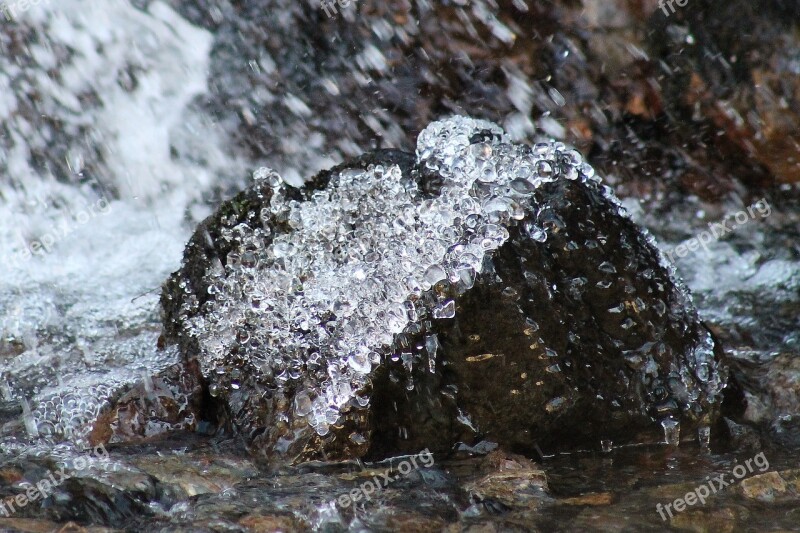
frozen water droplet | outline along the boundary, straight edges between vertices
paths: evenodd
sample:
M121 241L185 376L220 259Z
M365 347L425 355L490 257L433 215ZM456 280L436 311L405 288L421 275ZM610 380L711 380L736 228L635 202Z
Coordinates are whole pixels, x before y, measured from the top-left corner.
M542 160L536 163L536 171L540 178L548 179L553 176L553 167L551 162Z
M544 229L529 221L524 224L524 227L529 237L538 242L545 242L547 239L547 234Z
M37 426L36 421L31 412L30 404L27 400L23 398L20 403L23 411L23 422L29 437L32 438L39 438L39 431Z
M709 369L709 365L704 362L699 364L696 371L698 379L702 381L708 381L710 373Z
M554 413L560 411L566 404L566 399L563 397L557 397L548 401L545 405L545 410L549 413Z
M359 433L354 432L349 435L349 440L354 443L358 445L361 445L366 443L367 441L365 437Z
M711 430L709 426L702 426L698 428L698 440L702 448L706 449L709 447L710 443Z
M283 182L283 180L279 174L270 168L262 167L253 172L253 178L257 185L265 185L271 188L278 188Z
M433 265L427 269L424 275L425 281L431 285L435 285L437 282L442 280L446 278L446 274L444 270L441 266L437 265Z
M612 274L616 274L618 272L617 271L613 264L607 261L603 262L597 267L600 271Z
M370 372L372 368L371 363L368 356L368 353L354 353L349 356L347 361L349 366L358 372L366 374Z
M461 423L469 428L474 432L478 431L475 425L471 419L468 414L464 413L459 407L458 411L457 420Z
M140 374L142 378L142 382L146 393L151 394L154 392L154 385L151 374L146 368L140 369Z
M434 334L427 337L425 343L429 358L429 370L431 373L435 373L436 356L439 347L438 338L437 334Z
M352 389L349 383L341 381L333 386L334 395L333 402L336 406L340 408L348 402L352 396Z
M433 313L433 317L439 319L444 319L453 318L455 315L455 303L453 300L449 300L434 308Z
M678 446L680 441L680 422L672 417L661 420L661 424L664 430L665 442L671 446Z
M12 401L12 393L9 385L6 379L4 377L0 382L0 393L4 401Z
M516 179L511 182L511 188L515 191L520 194L527 195L532 193L536 190L536 185L528 179Z
M304 417L311 413L313 405L307 393L302 391L296 395L294 403L295 403L295 413L297 416Z

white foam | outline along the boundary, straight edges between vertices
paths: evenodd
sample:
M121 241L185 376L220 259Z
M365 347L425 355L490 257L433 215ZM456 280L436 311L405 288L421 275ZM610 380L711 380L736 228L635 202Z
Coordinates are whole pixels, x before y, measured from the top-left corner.
M191 25L161 1L151 3L148 11L137 10L127 2L98 3L75 0L62 0L33 7L21 16L21 22L32 26L41 42L30 47L37 64L18 66L13 58L0 58L0 71L35 84L40 112L61 121L64 138L72 144L67 157L77 183L87 161L94 164L99 183L93 187L57 182L52 175L40 173L31 160L31 148L50 150L47 142L19 110L26 105L22 92L0 91L0 115L14 144L0 158L9 179L1 189L3 205L0 215L0 331L12 353L0 362L5 401L18 402L30 409L30 435L15 435L2 442L7 448L37 436L53 442L66 438L84 444L86 431L111 396L128 385L142 380L142 370L154 374L179 360L176 350L157 351L156 341L161 329L158 302L161 282L178 266L190 230L183 215L203 189L241 171L241 163L228 156L212 124L191 106L194 98L205 93L212 35ZM79 94L96 93L99 102L86 106L76 98ZM121 83L128 68L137 76L134 84ZM75 137L81 126L90 126L90 139ZM56 53L66 48L73 52L66 61ZM44 68L57 68L58 77L45 76ZM88 145L99 150L100 158L86 150Z

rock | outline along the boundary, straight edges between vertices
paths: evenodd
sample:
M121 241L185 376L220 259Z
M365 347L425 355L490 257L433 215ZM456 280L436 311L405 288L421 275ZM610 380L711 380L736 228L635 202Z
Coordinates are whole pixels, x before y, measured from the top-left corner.
M248 531L256 533L274 533L286 531L294 531L307 526L307 524L303 524L293 516L282 516L278 515L268 516L257 514L250 514L241 518L238 523Z
M800 497L800 469L789 470L781 471L780 474L781 476L786 482L791 491L793 491L796 496Z
M760 373L758 391L762 393L758 398L757 404L763 406L763 413L755 414L749 407L745 415L749 413L753 414L753 419L745 419L768 427L769 432L776 442L785 442L789 446L800 442L800 382L800 357L793 353L781 353L766 365Z
M606 492L602 492L598 493L592 493L579 496L559 500L560 503L568 505L579 506L603 506L613 504L615 499L612 493Z
M762 445L761 438L756 430L751 426L742 424L738 424L726 417L724 420L732 447L738 450L748 450L757 451L762 449Z
M783 496L787 491L787 487L785 482L778 472L768 472L767 473L755 476L742 480L740 485L742 494L748 498L766 502L774 501L778 497Z
M0 518L0 528L4 531L23 533L113 533L123 531L120 529L113 529L102 527L83 527L73 522L59 523L42 520L30 519Z
M404 512L393 514L386 519L386 524L388 530L397 531L413 531L423 533L430 533L441 532L446 525L446 522L440 518L425 516L417 513L409 512L405 513Z
M699 321L687 291L656 248L652 238L630 221L609 189L603 186L579 153L555 141L528 146L512 144L498 126L487 122L458 117L430 124L418 137L416 156L398 151L376 151L317 175L303 190L287 186L274 171L257 171L254 185L224 205L198 227L185 252L183 267L166 282L162 295L165 342L178 344L189 365L197 361L210 393L252 449L273 462L411 452L448 450L457 442L493 441L510 450L531 455L542 446L557 450L588 444L597 447L602 438L620 442L651 440L689 438L715 423L727 377L713 339Z
M202 401L202 390L199 371L194 364L187 365L174 365L154 376L145 375L142 382L134 386L112 402L112 407L100 415L94 423L88 441L92 445L121 442L133 442L158 436L173 431L191 431L195 429L200 418L200 408Z
M210 455L207 450L203 452L195 452L187 454L137 458L133 458L131 463L142 471L151 476L164 487L176 487L171 492L177 495L178 499L182 500L202 494L215 494L220 493L245 479L257 476L260 472L246 460L236 460L229 457ZM165 493L164 488L159 489Z
M496 472L485 476L473 483L467 484L466 487L472 499L492 512L499 509L516 507L529 508L534 508L542 503L546 496L547 482L544 471L534 468Z
M737 507L722 507L714 509L692 509L676 515L669 520L669 525L674 528L683 531L687 531L701 533L722 532L727 533L732 533L738 530L739 524L748 519L749 517L747 510Z

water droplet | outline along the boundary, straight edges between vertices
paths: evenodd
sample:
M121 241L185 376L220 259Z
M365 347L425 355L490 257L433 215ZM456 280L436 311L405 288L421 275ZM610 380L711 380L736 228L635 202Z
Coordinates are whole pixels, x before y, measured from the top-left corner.
M264 184L271 188L278 188L283 182L283 180L279 174L270 168L262 167L253 172L253 178L257 185Z
M553 176L553 167L551 162L542 160L536 163L536 172L540 178L548 179Z
M297 416L304 417L311 413L313 405L307 393L302 391L296 395L294 403L295 403L295 413Z
M29 437L32 438L39 438L39 433L36 421L31 412L30 404L27 400L23 398L20 403L23 411L23 422Z
M439 346L438 337L436 334L434 334L427 337L425 343L426 349L428 353L429 359L429 370L431 373L435 373L436 357Z
M433 317L439 319L444 319L453 318L455 315L455 303L453 300L449 300L436 307L433 311Z
M680 441L680 422L672 417L661 420L661 423L664 433L665 442L671 446L678 446Z
M698 440L702 448L707 449L710 444L711 428L707 426L702 426L698 428Z

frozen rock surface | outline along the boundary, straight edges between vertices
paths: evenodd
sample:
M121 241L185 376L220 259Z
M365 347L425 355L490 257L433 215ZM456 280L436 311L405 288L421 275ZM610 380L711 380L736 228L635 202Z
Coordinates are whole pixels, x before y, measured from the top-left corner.
M457 443L488 439L527 453L541 447L653 438L676 422L693 431L710 426L715 419L727 377L710 333L700 324L688 294L647 233L637 227L578 152L555 140L530 146L511 143L499 127L489 122L456 117L430 124L418 137L416 156L398 151L378 151L320 174L301 190L287 185L270 169L256 171L254 185L224 205L198 227L186 250L183 267L169 279L162 294L166 340L179 343L187 360L197 360L210 392L255 451L292 460L383 454L429 447L445 451Z

